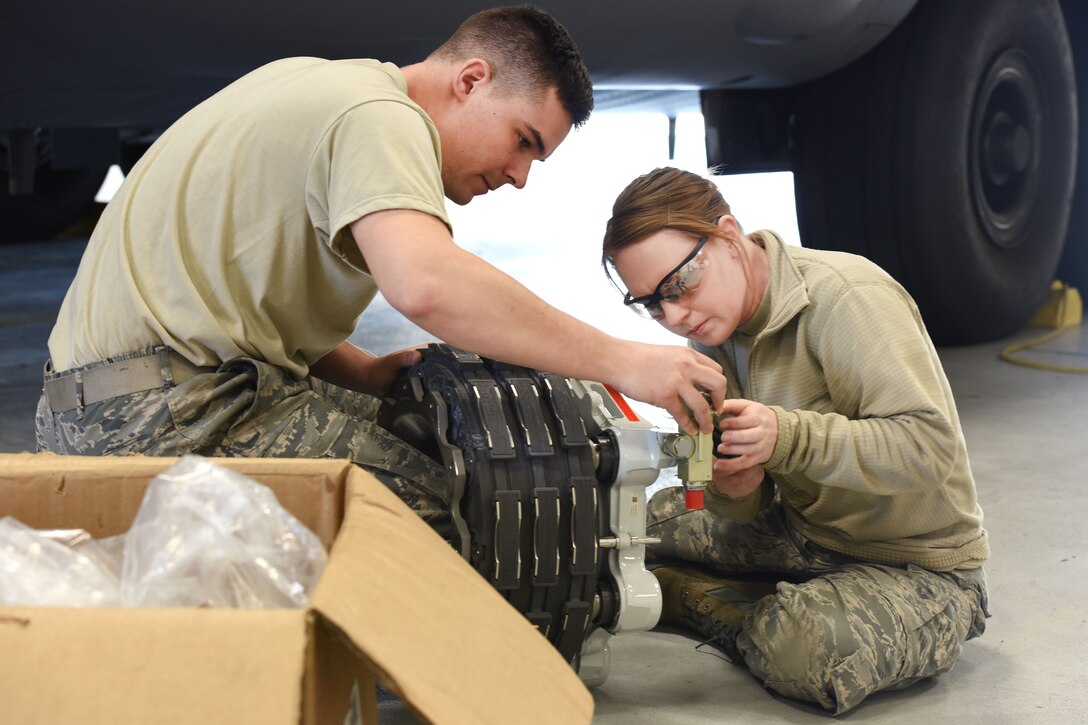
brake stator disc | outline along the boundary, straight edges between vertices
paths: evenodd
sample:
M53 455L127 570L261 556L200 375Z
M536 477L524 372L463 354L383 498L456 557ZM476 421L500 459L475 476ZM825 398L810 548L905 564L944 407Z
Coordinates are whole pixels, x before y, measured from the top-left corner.
M496 362L444 345L433 344L423 351L423 360L403 374L380 409L378 423L444 465L452 484L451 508L455 549L553 643L568 662L573 662L594 626L608 627L615 614L615 591L599 548L600 533L608 527L608 495L596 471L613 447L607 434L590 435L576 405L574 394L567 378Z

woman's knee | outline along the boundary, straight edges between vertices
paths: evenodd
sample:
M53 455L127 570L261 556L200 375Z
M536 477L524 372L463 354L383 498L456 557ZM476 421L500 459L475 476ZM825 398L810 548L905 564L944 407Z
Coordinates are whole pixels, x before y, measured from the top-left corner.
M950 669L960 655L972 614L963 592L953 586L941 587L938 577L922 570L898 570L880 567L861 567L796 585L781 584L778 593L761 601L747 618L737 646L751 672L772 689L791 697L812 701L838 714L852 708L874 691L904 687L920 679L937 675Z
M747 616L737 642L738 649L749 670L767 686L789 697L816 702L827 709L837 710L837 697L829 678L836 664L850 659L858 650L858 645L839 602L832 601L827 592L820 592L805 584L780 583L777 594L762 599Z

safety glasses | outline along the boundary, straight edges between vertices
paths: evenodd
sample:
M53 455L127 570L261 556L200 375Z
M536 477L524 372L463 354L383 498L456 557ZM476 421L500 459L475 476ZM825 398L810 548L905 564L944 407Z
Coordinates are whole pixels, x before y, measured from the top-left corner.
M632 297L629 292L624 295L624 304L642 316L656 320L661 320L665 316L661 304L663 301L674 302L689 296L696 291L705 270L709 264L709 257L701 253L708 237L703 235L698 241L692 252L671 271L663 277L651 294L636 297Z

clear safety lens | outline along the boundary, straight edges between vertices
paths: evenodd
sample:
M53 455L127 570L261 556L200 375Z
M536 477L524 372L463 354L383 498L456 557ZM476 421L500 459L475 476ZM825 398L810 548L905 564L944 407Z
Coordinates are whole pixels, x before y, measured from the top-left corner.
M709 264L709 257L703 253L702 242L693 250L693 255L663 279L652 294L636 298L626 300L626 304L639 314L658 321L664 317L664 311L661 305L663 301L675 302L691 295L696 291L706 268Z

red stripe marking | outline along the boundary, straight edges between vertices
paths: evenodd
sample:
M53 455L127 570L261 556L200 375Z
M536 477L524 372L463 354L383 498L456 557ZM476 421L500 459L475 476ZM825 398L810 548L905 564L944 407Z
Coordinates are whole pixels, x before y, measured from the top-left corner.
M627 419L633 422L641 422L640 419L622 395L608 384L604 384L605 388Z

